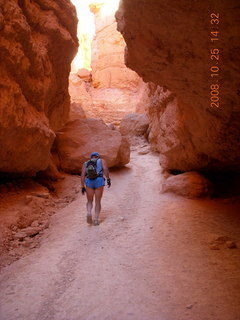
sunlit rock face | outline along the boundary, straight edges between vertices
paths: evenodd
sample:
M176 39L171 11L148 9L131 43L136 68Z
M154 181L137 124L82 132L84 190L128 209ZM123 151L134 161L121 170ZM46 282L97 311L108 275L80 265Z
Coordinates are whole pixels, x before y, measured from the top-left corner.
M1 72L0 77L0 150L0 172L27 173L33 174L37 171L46 169L49 163L51 147L55 136L54 132L62 127L65 123L69 113L69 107L70 101L68 91L68 79L70 68L70 64L77 50L78 42L76 36L76 29L77 21L75 9L68 0L55 1L51 0L21 1L10 0L6 1L0 0L0 68Z
M82 104L87 116L98 117L102 118L107 122L120 122L120 120L126 113L135 112L144 112L146 93L146 86L142 79L137 74L137 73L126 67L124 60L124 55L125 43L121 34L117 30L116 20L114 15L117 7L113 8L113 2L118 3L115 1L106 0L104 1L92 1L90 7L95 17L96 33L92 45L92 60L91 64L92 72L92 78L91 87L86 86L81 77L76 78L76 74L72 74L70 78L70 92L72 101Z
M240 134L240 105L239 91L240 75L238 71L240 62L239 47L240 47L239 32L240 27L239 20L240 8L236 7L236 1L230 0L217 1L214 7L208 0L198 1L185 0L181 1L156 0L122 0L120 8L116 15L118 23L118 29L123 35L127 45L125 57L126 65L137 72L145 81L154 83L151 88L152 100L149 112L151 120L151 126L150 139L154 146L160 153L160 162L164 169L177 169L185 171L196 170L239 170L240 166L239 154L240 146L239 138ZM210 13L219 14L219 40L210 40L215 37L211 32ZM220 108L211 104L210 88L212 84L219 85ZM210 66L219 66L220 70L217 76L211 76ZM219 49L219 59L211 58L210 49Z
M93 41L92 48L92 61L91 65L92 69L92 74L93 86L96 88L114 88L130 90L137 87L141 79L135 72L127 68L124 62L124 53L125 43L121 34L117 30L117 25L113 12L109 14L103 12L106 6L107 7L108 3L99 5L92 3L91 8L95 15L96 27L96 35Z

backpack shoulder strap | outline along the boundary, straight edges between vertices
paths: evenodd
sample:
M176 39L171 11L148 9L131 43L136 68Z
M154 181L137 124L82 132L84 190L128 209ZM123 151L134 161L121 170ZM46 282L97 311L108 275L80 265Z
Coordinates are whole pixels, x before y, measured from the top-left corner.
M97 160L97 169L99 169L99 174L102 175L103 175L103 171L102 160L103 159L99 158Z

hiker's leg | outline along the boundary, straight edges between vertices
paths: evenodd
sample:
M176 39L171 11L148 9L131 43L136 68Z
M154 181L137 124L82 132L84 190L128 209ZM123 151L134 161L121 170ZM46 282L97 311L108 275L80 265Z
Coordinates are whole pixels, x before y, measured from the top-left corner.
M103 193L103 191L104 187L102 186L96 189L95 190L95 215L94 220L97 221L98 221L99 216L101 209L101 200Z
M94 189L87 187L86 188L87 202L86 206L87 210L87 215L91 215L91 212L93 205Z

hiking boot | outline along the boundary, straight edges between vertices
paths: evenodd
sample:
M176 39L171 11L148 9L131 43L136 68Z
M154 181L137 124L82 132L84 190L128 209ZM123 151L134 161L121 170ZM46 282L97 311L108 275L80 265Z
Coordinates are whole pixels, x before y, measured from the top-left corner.
M87 222L88 224L92 224L92 215L87 215Z
M94 220L93 223L94 226L98 226L99 224L98 220Z

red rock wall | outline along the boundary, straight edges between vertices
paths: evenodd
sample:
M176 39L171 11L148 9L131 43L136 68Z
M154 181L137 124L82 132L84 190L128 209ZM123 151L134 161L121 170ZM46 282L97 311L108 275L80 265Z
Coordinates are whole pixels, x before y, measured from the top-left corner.
M125 57L126 65L136 71L147 82L152 82L169 90L170 98L166 99L166 90L158 88L152 89L152 106L149 112L152 122L150 135L154 145L160 153L160 162L165 169L194 170L239 170L240 166L239 154L240 146L240 105L240 94L239 90L240 76L238 69L240 64L240 42L239 37L240 25L239 20L240 8L234 0L211 1L173 0L122 0L120 8L116 15L118 23L118 29L124 36L127 46ZM210 22L210 13L219 13L219 40L211 41L212 24ZM210 84L219 84L220 108L211 107L210 94ZM216 48L220 51L220 58L217 65L216 59L211 60L210 50ZM219 76L211 77L210 67L214 65L220 66Z
M31 173L45 169L49 163L50 151L55 135L55 131L61 128L66 121L69 111L68 79L71 62L77 50L78 42L76 37L77 27L77 20L75 10L69 0L60 0L56 1L50 0L7 0L0 0L0 96L0 172Z

